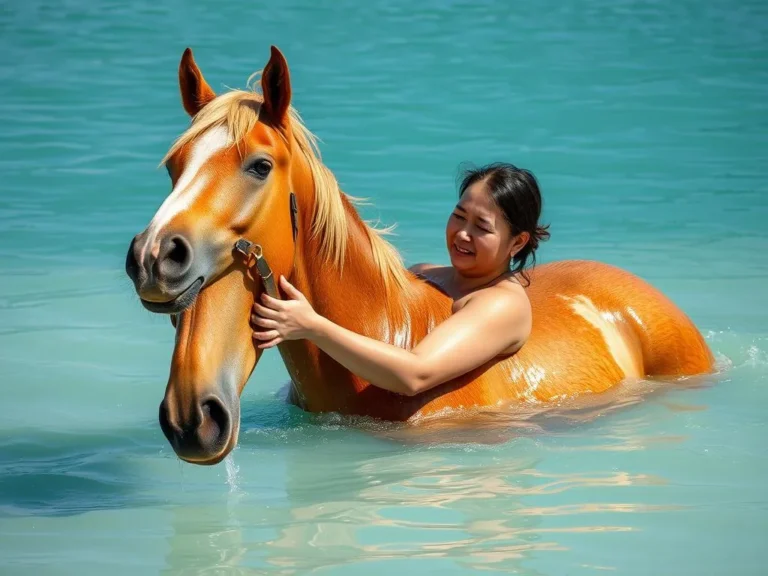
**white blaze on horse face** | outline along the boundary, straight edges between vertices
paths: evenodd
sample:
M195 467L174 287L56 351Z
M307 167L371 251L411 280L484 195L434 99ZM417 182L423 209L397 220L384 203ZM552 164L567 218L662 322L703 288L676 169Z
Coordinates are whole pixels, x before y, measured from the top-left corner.
M582 295L571 297L560 295L560 297L570 305L571 309L599 331L605 342L609 351L620 369L624 372L625 377L644 377L641 359L637 353L637 349L632 347L627 334L628 327L625 321L620 315L606 311L601 312L590 299Z
M159 208L149 225L148 240L142 252L142 260L148 247L153 245L159 232L179 214L188 209L205 189L209 179L206 175L200 174L202 168L214 154L232 144L232 140L227 128L223 126L217 126L206 131L193 146L188 162L172 191Z

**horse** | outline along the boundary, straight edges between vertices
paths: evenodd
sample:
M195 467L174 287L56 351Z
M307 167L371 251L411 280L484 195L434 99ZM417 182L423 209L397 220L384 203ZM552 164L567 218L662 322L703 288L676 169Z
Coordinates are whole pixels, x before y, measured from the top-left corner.
M240 396L261 356L249 322L251 306L266 288L236 248L239 242L256 243L275 278L283 275L304 294L318 313L351 330L409 350L451 313L452 300L434 285L405 268L401 257L382 230L365 223L356 207L356 199L341 191L332 171L323 164L317 141L291 103L292 91L288 62L274 45L257 83L216 95L205 79L188 47L182 55L178 72L182 105L192 120L161 161L171 179L171 190L145 229L131 240L126 257L125 269L143 306L151 312L170 315L175 329L175 342L165 394L159 409L159 425L178 457L190 463L210 465L220 462L237 445L240 426ZM399 395L368 384L306 340L282 342L278 348L291 380L288 401L311 413L329 412L409 424L432 418L452 420L473 409L489 409L523 403L550 404L588 394L600 394L629 379L653 377L680 378L712 372L714 357L693 322L667 297L644 280L621 268L591 260L568 260L542 264L531 271L527 291L533 310L533 328L527 343L513 356L496 358L462 376L414 396Z

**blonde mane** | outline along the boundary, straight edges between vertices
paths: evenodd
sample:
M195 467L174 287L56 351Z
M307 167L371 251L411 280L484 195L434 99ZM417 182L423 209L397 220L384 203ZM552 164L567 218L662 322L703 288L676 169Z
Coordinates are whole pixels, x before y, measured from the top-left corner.
M343 197L353 204L356 199L343 193L331 171L323 164L316 136L306 128L298 112L292 106L289 111L291 132L310 169L313 178L315 191L315 209L311 226L312 236L320 239L321 255L326 261L334 264L341 272L345 259L349 234L349 223ZM178 150L197 138L208 129L218 126L226 126L233 141L239 146L243 139L257 124L263 97L257 90L258 83L254 81L249 91L234 89L220 95L210 102L193 118L190 126L173 144L162 160L161 165L166 163ZM374 228L359 220L369 240L373 258L388 291L395 285L403 291L408 291L409 281L399 253L383 237L390 229L383 230Z

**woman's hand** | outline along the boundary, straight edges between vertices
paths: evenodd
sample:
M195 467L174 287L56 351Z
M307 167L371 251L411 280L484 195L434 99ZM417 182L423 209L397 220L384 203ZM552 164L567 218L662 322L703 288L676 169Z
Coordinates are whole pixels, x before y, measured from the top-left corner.
M311 333L318 316L302 293L281 276L280 285L290 300L281 300L273 298L264 292L261 297L262 303L254 302L251 321L255 331L252 336L260 342L259 348L266 349L277 345L284 341L307 338Z

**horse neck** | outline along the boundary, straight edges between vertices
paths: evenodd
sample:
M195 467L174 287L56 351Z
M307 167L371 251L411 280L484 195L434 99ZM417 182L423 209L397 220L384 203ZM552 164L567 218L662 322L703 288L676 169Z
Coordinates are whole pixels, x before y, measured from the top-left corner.
M315 209L314 184L308 171L299 169L295 173L294 187L299 211L299 225L293 269L289 279L307 298L317 313L337 324L357 333L408 349L412 348L440 321L450 315L450 299L408 273L407 291L383 276L374 256L366 226L350 202L342 196L345 217L347 222L347 248L342 268L321 256L322 238L312 236L311 220ZM369 413L366 402L376 402L377 395L361 395L368 385L322 352L307 339L281 343L280 352L293 382L291 399L308 410Z
M412 294L407 294L394 282L384 278L373 256L365 225L349 201L345 197L343 201L348 226L347 247L343 263L341 267L318 256L322 238L311 238L310 227L306 221L297 240L297 256L293 277L301 291L307 295L318 313L347 328L375 337L385 336L387 331L399 331L407 320L409 304Z

